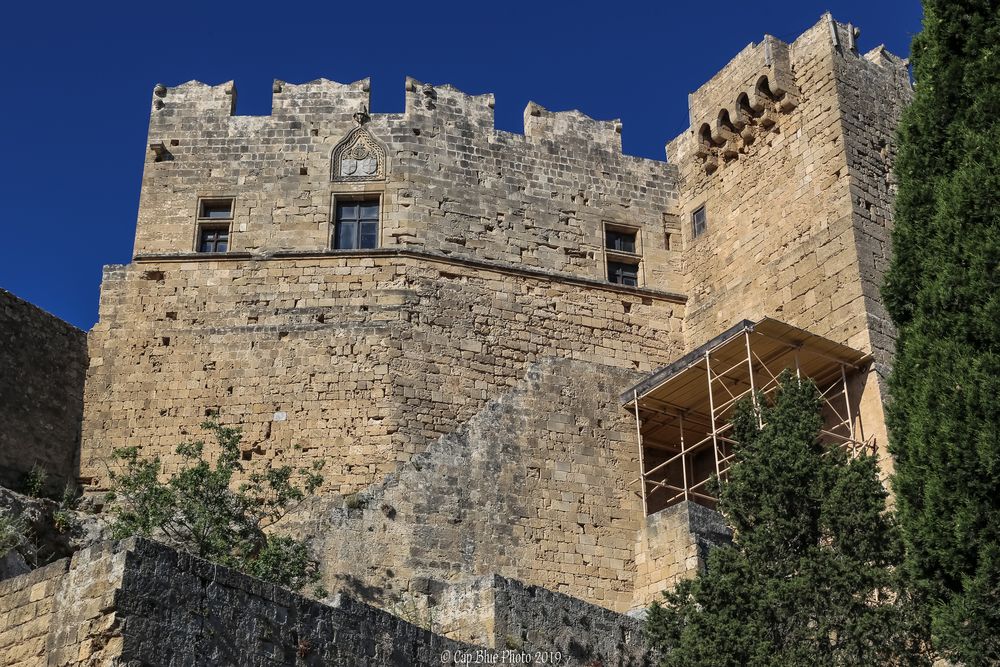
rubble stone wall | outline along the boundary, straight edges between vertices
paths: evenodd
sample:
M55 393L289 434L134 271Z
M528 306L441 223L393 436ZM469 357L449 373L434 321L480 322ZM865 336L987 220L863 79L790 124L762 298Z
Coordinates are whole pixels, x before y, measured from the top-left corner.
M641 506L632 481L638 477L638 452L631 415L605 396L638 376L634 371L588 362L552 358L531 366L520 384L500 394L452 434L444 436L383 481L346 498L320 498L285 526L312 540L324 560L324 585L331 590L343 590L388 609L411 600L438 597L452 581L498 573L623 612L632 607L632 581L635 569L634 536L641 520Z

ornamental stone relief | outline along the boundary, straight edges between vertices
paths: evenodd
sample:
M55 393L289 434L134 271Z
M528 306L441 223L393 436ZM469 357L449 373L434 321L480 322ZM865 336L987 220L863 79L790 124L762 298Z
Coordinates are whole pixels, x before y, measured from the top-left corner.
M351 131L334 149L332 159L332 181L366 181L383 180L385 176L386 153L383 147L363 125L367 118L366 112L354 115L359 127Z

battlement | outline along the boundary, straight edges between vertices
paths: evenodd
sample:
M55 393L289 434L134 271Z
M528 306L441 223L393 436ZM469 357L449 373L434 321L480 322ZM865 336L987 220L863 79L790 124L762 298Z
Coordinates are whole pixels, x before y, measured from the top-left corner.
M345 84L323 78L304 83L294 84L275 79L272 89L272 116L297 116L313 113L343 113L349 115L370 108L370 78L366 78L350 83Z
M263 118L275 121L317 120L321 117L348 119L359 113L372 120L400 118L398 114L371 113L370 77L347 84L322 78L297 85L276 78L272 86L272 114ZM494 110L495 98L492 93L475 95L466 93L448 84L434 85L407 77L405 84L405 109L401 119L405 122L442 120L455 125L476 128L485 133L495 133ZM152 95L151 130L172 124L176 116L189 122L192 117L208 120L237 116L237 89L232 81L213 86L197 81L190 81L173 87L157 84ZM577 110L552 111L530 101L524 111L523 139L534 142L546 140L556 142L585 138L601 148L620 153L622 125L620 119L604 120L594 119Z
M679 163L692 156L698 160L705 173L710 174L736 159L762 136L778 132L781 119L798 108L803 99L799 78L810 63L835 57L855 68L889 70L900 87L909 87L908 62L888 52L882 44L861 57L856 46L861 30L850 23L840 23L827 12L819 21L789 44L766 34L760 42L749 44L722 69L689 96L689 128L684 134L668 144L667 151L671 162Z

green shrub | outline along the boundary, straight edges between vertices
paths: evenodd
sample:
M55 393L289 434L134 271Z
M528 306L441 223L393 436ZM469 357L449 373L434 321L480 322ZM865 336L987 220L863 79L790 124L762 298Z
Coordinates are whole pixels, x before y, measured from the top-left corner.
M25 474L23 482L23 488L26 494L37 498L42 496L42 493L48 479L48 474L46 470L34 463L32 468Z
M108 510L113 517L112 534L117 538L139 535L155 538L199 556L280 585L296 589L318 580L317 562L311 558L308 545L305 541L269 533L265 530L322 485L321 461L309 468L271 467L247 473L240 461L241 432L239 428L223 426L212 417L201 425L215 437L219 449L213 466L205 457L205 443L201 441L179 445L177 451L183 462L180 470L161 482L162 465L159 458L141 458L137 447L115 449L113 457L118 469L110 471L112 489L107 496ZM236 483L237 473L247 481Z
M0 556L19 546L25 542L28 528L25 522L21 516L13 514L10 510L4 509L0 509Z

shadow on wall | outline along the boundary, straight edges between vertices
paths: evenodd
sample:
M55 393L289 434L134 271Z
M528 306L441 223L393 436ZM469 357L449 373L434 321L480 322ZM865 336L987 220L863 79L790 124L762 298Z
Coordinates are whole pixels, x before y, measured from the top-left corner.
M67 483L74 482L78 471L85 374L88 365L87 338L84 332L0 288L0 485L22 489L26 475L34 467L45 471L47 478L40 492L48 494L60 494Z

